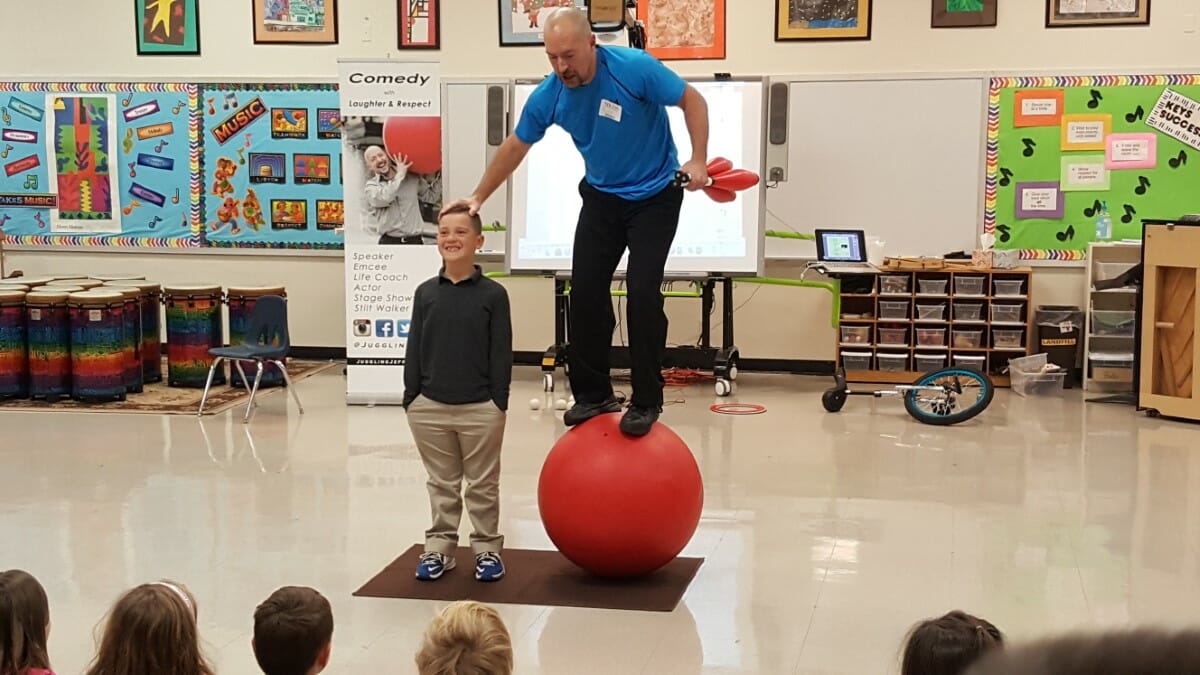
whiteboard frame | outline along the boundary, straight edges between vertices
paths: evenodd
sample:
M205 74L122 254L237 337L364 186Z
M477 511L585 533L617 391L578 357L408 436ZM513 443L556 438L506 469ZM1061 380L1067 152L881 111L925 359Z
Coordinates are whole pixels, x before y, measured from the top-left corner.
M754 270L668 270L667 275L708 276L746 276L763 277L765 272L766 186L763 179L754 188L758 193L757 225L755 232L757 252L754 258ZM682 78L689 84L700 82L756 82L761 85L759 155L759 163L755 170L760 177L765 175L766 162L767 122L770 79L769 75L711 76L686 76ZM541 268L513 267L514 254L513 249L518 243L513 228L513 212L514 194L513 181L511 176L506 181L505 190L508 208L507 216L508 226L504 255L506 273L512 274L553 276L571 272L571 270L554 267ZM508 95L509 134L513 133L519 120L516 108L516 87L522 85L535 85L544 81L545 77L514 78L510 84ZM617 276L623 275L624 271L618 268Z

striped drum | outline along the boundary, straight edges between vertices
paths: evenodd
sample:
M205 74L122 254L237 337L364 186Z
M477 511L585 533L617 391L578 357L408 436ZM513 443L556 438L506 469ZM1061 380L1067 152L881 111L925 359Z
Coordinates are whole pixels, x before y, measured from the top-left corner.
M34 291L26 295L26 311L28 338L29 378L29 393L32 398L43 398L51 401L70 396L72 387L70 337L71 325L68 304L69 291L58 289Z
M208 373L215 359L208 354L209 349L223 345L222 292L220 285L195 284L164 286L168 349L168 386L204 388ZM224 384L226 379L222 368L214 374L213 384Z
M226 296L229 309L229 340L231 345L240 345L246 337L245 333L256 304L256 298L267 295L276 295L286 299L286 291L284 286L263 286L259 287L229 286ZM265 364L259 387L279 386L284 384L284 378L278 367L273 364ZM241 377L231 365L230 372L230 385L236 387L242 387ZM253 380L253 373L248 373L247 377Z
M142 338L141 349L143 369L143 381L148 384L162 381L162 357L160 333L161 287L158 283L138 280L115 280L106 282L103 288L137 288L140 292L140 307Z
M72 396L79 399L124 400L127 394L125 371L126 357L123 351L124 323L124 299L119 292L97 290L69 293L68 302L71 319Z
M141 393L143 389L143 338L141 320L141 291L136 288L104 287L96 290L119 292L123 297L123 327L122 350L126 358L125 373L126 390L130 393Z
M28 371L25 311L25 292L17 290L0 291L0 398L25 398L28 394Z

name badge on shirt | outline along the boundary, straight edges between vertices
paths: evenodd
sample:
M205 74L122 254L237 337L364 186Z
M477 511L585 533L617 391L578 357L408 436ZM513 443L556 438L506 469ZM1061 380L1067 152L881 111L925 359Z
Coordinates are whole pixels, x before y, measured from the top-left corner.
M620 105L615 102L602 98L599 112L600 116L608 118L616 122L621 122L622 110Z

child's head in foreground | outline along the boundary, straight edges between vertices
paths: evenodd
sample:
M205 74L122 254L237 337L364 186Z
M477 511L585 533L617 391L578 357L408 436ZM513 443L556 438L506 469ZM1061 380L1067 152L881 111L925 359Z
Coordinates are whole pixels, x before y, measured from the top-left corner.
M510 675L513 670L513 658L511 638L499 614L491 607L475 601L460 601L448 605L428 626L420 649L415 659L420 675Z

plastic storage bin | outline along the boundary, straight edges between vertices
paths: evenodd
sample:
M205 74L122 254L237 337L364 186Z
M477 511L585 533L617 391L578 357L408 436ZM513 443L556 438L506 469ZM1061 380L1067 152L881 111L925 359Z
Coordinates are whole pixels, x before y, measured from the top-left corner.
M907 346L907 328L891 328L882 326L878 329L879 335L879 345L903 346Z
M953 362L955 366L971 368L983 372L986 359L984 355L975 355L953 354Z
M879 300L879 319L908 319L909 315L909 303L906 301L895 301Z
M844 325L840 327L841 333L841 342L844 344L869 344L871 341L871 326L848 326Z
M946 357L944 354L939 355L931 354L917 354L915 357L916 371L924 373L934 371L945 367Z
M1068 371L1057 369L1057 366L1049 366L1052 370L1046 370L1048 362L1047 354L1042 353L1031 356L1011 359L1008 363L1011 387L1016 394L1023 396L1037 396L1061 394Z
M1023 295L1022 288L1024 283L1021 279L1009 280L994 279L995 296L1019 296Z
M945 346L945 329L941 328L930 329L928 328L918 328L916 332L917 345L929 347L936 346Z
M948 283L948 279L918 279L918 289L920 294L935 295L942 295L946 294Z
M910 277L907 275L884 275L880 277L880 294L909 294L908 286Z
M1098 382L1131 384L1133 379L1134 353L1092 352L1088 354L1091 367L1091 380Z
M1100 281L1115 279L1134 267L1137 263L1125 262L1094 262L1093 276L1093 280Z
M982 321L982 303L971 303L955 302L953 306L953 321Z
M1023 304L991 304L991 319L992 323L1022 323L1021 314L1023 308Z
M945 321L946 303L930 304L923 304L917 303L917 320Z
M878 367L879 371L898 372L906 371L908 367L908 354L889 354L879 353L877 356Z
M1023 348L1023 341L1024 331L1020 330L1015 330L993 329L993 347L997 349L1019 349Z
M1092 318L1091 334L1095 336L1134 336L1136 321L1136 313L1131 311L1092 310L1091 314Z
M872 352L841 351L842 364L845 370L870 370L871 366Z
M973 330L953 329L952 346L958 348L980 348L982 344L983 329Z
M971 276L954 276L954 291L956 295L976 296L980 296L984 295L984 285L985 277L979 276L975 277Z

